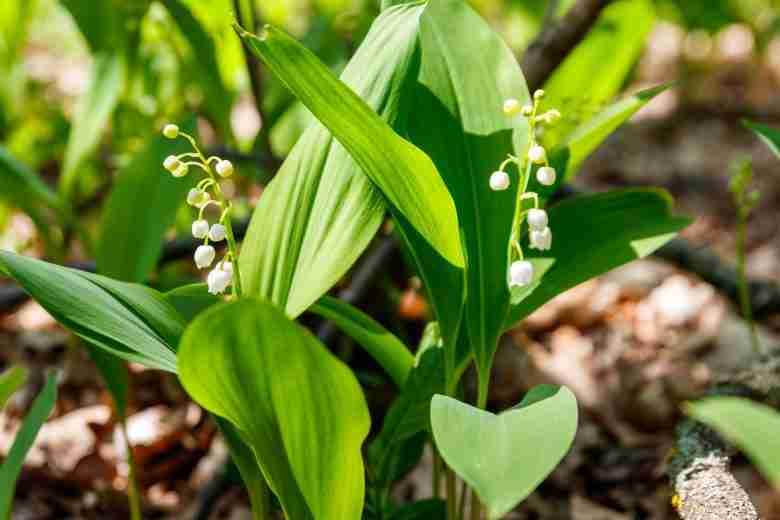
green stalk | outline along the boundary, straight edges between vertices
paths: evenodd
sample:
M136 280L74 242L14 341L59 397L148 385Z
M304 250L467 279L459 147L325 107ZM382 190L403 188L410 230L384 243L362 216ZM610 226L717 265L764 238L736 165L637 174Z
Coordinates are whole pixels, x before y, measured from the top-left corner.
M750 298L750 292L747 280L746 269L746 242L747 216L745 211L740 208L738 221L737 236L738 274L739 294L740 305L743 316L748 326L752 348L756 354L761 354L761 348L754 319L752 315L752 308Z
M129 503L131 520L142 520L141 509L141 502L140 493L137 480L137 469L129 439L127 429L126 418L122 417L120 423L121 432L124 439L127 456L127 462L129 467L128 484L128 499Z

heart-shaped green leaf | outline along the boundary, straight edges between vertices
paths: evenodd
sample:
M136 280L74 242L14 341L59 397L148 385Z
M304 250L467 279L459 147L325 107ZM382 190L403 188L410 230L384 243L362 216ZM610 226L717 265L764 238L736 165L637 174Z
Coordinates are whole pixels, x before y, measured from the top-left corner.
M780 159L780 130L778 130L769 126L747 120L744 120L743 123L746 127L753 131L761 140L765 142L772 152Z
M176 360L175 349L183 329L183 319L156 291L144 286L115 281L108 278L5 252L0 250L0 265L45 309L64 326L88 342L126 360L140 363L151 368L176 372Z
M431 404L431 422L436 445L446 463L477 492L491 520L501 517L531 493L555 467L567 452L576 434L578 412L575 396L565 387L542 385L532 389L520 405L496 415L442 395L435 395Z
M738 446L756 465L765 477L776 487L780 488L780 414L770 407L743 398L731 397L712 397L686 405L686 412L695 419L715 429L731 442Z
M552 248L548 251L531 250L525 243L524 248L537 273L533 283L523 289L516 299L505 325L508 328L560 293L628 262L648 255L663 245L691 221L672 215L671 198L665 191L652 189L628 189L599 194L574 197L551 207L548 213L553 236Z
M186 330L179 351L179 374L184 387L193 398L208 410L229 420L237 429L243 440L251 447L271 489L277 496L288 518L359 520L363 506L364 480L361 446L369 430L369 415L360 387L351 371L305 329L288 319L283 312L270 304L252 298L218 305L200 314Z
M241 257L242 280L246 294L270 301L285 309L289 317L296 317L325 293L343 276L369 244L381 224L386 210L381 194L348 153L321 123L315 122L304 133L264 192L255 210L243 245ZM380 15L342 74L341 79L394 128L400 119L399 101L403 80L412 64L421 6L401 6Z

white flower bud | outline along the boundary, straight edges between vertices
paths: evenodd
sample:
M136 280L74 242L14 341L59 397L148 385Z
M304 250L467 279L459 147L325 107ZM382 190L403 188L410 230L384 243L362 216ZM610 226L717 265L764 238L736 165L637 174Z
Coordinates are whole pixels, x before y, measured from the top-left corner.
M540 89L539 89L534 92L534 99L539 100L543 99L545 97L546 93L544 90Z
M551 186L555 183L556 179L556 172L554 168L548 166L544 166L537 171L536 175L537 181L541 184L545 186Z
M545 227L544 229L540 230L532 230L530 234L530 247L533 249L537 249L543 251L549 250L551 248L552 236L551 231L549 227Z
M194 259L197 267L202 269L207 267L211 265L214 259L216 254L215 250L212 246L208 245L200 245L196 250L194 254Z
M228 160L221 160L217 162L215 169L217 173L222 177L230 177L233 173L234 169L232 163Z
M204 219L200 219L193 222L192 227L192 235L198 239L202 239L206 237L209 232L209 223Z
M509 283L510 287L515 286L521 287L529 284L533 279L533 265L527 261L516 261L511 264L509 271Z
M557 110L551 109L542 116L545 123L551 125L558 121L561 117L561 113Z
M214 224L209 231L208 235L210 240L215 242L219 242L225 239L226 235L226 229L224 225L220 224Z
M546 160L546 151L541 145L535 144L529 149L528 153L528 157L530 161L536 164L543 164Z
M527 218L529 226L532 230L540 231L544 229L548 226L548 216L545 210L539 209L530 209L527 214Z
M222 294L232 282L232 274L220 268L216 268L210 272L207 278L208 291L212 294Z
M185 163L180 163L176 169L172 171L171 172L173 176L178 178L186 176L188 173L188 167Z
M173 155L169 155L164 161L163 164L164 168L170 172L173 172L178 169L181 163L177 157Z
M188 193L187 198L187 203L192 206L199 208L201 208L209 202L211 197L210 197L209 193L202 190L196 188L192 188Z
M511 98L504 101L503 107L503 111L505 115L509 116L513 116L519 113L521 109L520 103L517 99Z
M490 188L494 191L502 191L507 189L510 184L510 180L509 175L505 172L501 171L497 171L491 174L489 181Z
M528 104L522 107L521 114L526 117L528 117L532 115L534 110L532 105Z
M179 127L174 124L167 124L163 129L162 133L166 138L173 139L177 138L179 134Z
M233 273L233 266L232 262L228 261L223 261L220 267L222 270L231 274Z

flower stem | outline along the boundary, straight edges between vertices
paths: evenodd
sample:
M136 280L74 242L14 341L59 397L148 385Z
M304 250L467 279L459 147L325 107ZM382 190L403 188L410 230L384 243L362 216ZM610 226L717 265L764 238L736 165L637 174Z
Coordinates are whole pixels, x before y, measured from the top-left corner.
M128 498L131 520L142 520L141 507L141 502L137 479L137 469L133 455L128 435L126 420L123 416L120 423L121 433L124 440L127 456L127 461L129 469L128 480Z

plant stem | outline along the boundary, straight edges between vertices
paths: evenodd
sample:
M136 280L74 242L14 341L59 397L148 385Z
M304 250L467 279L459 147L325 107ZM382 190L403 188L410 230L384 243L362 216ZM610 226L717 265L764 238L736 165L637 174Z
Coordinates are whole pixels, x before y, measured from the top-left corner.
M121 433L124 440L127 456L127 462L129 467L128 484L128 499L129 503L131 520L142 520L141 511L141 502L139 489L137 479L137 469L129 440L126 421L123 416L120 422Z
M755 322L752 315L752 308L750 298L750 292L747 280L746 271L746 240L747 216L745 211L740 210L739 213L737 233L737 247L738 263L737 267L738 273L739 295L740 304L743 316L748 326L752 348L756 354L761 354L761 348L756 328Z
M442 460L436 448L435 444L432 445L433 459L432 484L432 493L434 498L441 498L441 491L440 486L441 482Z
M447 509L447 516L448 520L455 520L457 513L457 499L455 475L453 470L448 467L445 469L446 479L446 487L447 495L446 499Z

